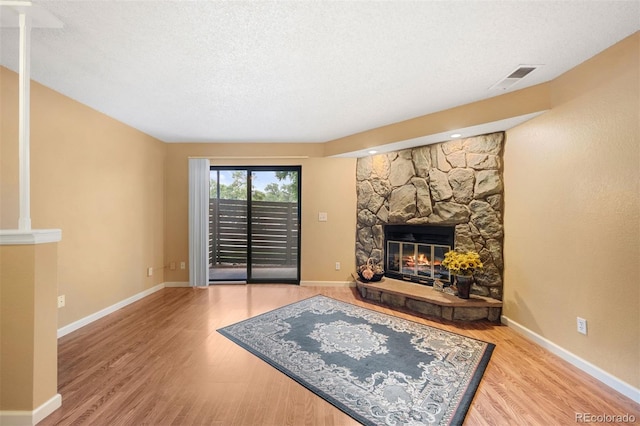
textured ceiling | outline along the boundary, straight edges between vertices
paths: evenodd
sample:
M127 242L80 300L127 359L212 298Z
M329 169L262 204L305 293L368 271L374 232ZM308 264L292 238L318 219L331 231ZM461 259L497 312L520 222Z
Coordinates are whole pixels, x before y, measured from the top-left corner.
M505 1L353 1L253 1L239 2L199 1L33 1L63 22L63 29L32 29L31 78L80 102L166 142L322 142L505 93L488 89L522 63L544 65L508 90L513 91L554 78L640 29L640 1ZM2 28L0 64L17 71L18 30Z

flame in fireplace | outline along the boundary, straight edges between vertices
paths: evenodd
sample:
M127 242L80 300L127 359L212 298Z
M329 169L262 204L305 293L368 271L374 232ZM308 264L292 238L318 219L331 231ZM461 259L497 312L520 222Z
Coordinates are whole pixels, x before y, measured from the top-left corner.
M408 256L404 256L403 262L406 267L423 266L429 266L433 265L437 266L441 264L441 260L437 259L433 262L424 254L420 253L417 257L412 255Z
M421 253L417 256L417 260L415 256L405 256L404 259L404 264L407 266L411 267L416 266L416 264L419 266L429 266L432 264L431 263L427 256Z

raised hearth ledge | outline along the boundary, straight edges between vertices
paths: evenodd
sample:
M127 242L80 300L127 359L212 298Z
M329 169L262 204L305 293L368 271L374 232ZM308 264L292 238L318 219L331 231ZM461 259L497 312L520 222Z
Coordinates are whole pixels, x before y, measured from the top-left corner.
M0 230L0 245L28 245L50 243L61 241L61 229L45 229L23 230L9 229L11 230Z
M487 320L494 322L499 321L502 307L502 301L473 294L469 299L462 299L456 296L434 290L429 286L389 278L385 278L381 281L364 283L356 279L356 286L360 294L364 299L373 301L394 308L399 308L425 315L452 321L462 321Z

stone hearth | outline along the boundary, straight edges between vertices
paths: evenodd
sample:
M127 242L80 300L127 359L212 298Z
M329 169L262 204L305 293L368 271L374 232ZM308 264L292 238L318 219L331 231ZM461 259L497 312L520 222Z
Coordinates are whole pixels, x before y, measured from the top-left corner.
M392 279L385 279L384 281L365 283L357 280L357 288L362 298L394 308L398 308L425 316L439 318L451 321L464 321L487 320L494 322L499 321L502 307L502 302L492 298L474 295L467 299L461 299L456 296L437 291L428 286Z
M455 247L464 250L476 250L480 255L485 267L476 274L472 294L501 300L503 284L503 205L502 156L504 132L491 134L409 149L359 159L357 163L357 222L356 259L357 265L363 265L369 257L380 263L384 258L384 228L385 224L438 225L455 225Z

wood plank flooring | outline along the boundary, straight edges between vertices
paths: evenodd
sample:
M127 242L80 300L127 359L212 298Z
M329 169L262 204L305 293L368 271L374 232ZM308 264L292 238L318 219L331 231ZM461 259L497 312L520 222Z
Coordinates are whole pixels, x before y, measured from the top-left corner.
M497 346L466 418L465 425L567 425L576 423L576 413L622 415L628 413L640 422L640 406L504 326L484 322L457 324L426 319L374 305L359 298L354 289L333 287L303 287L287 285L217 285L206 289L166 288L66 336L59 340L59 391L62 396L63 405L38 425L261 425L285 426L290 425L358 425L356 421L275 369L216 332L218 328L317 294L321 294L493 343Z

